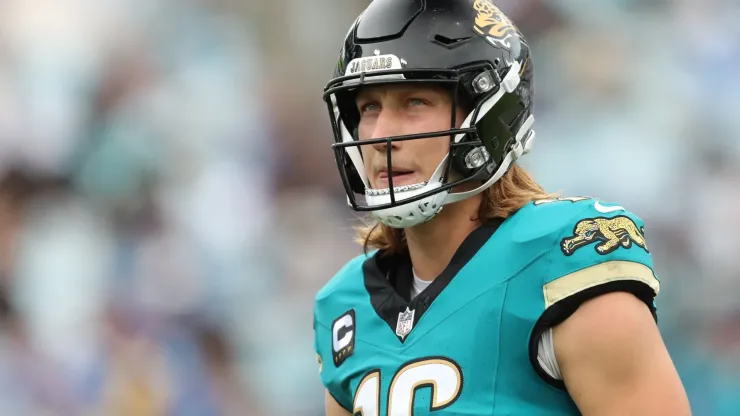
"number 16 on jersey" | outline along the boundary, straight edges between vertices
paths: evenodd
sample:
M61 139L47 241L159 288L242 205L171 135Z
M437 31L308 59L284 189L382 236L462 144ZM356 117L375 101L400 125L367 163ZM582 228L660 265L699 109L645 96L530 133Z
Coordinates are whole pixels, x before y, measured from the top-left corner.
M443 357L430 357L413 361L405 364L397 371L388 387L387 400L387 416L413 416L414 398L417 389L425 387L431 388L431 396L430 411L440 410L454 403L462 392L462 383L463 379L460 367L455 362ZM353 414L359 414L363 416L380 416L381 400L381 374L379 369L367 374L360 383L355 393Z

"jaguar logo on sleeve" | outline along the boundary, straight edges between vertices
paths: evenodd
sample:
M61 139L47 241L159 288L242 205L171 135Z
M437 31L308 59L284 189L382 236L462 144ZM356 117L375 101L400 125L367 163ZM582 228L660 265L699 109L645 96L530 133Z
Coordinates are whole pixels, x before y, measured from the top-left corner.
M582 247L592 244L597 243L594 247L597 253L604 255L617 250L620 246L628 249L634 244L648 251L647 245L644 236L644 228L639 229L633 220L626 216L619 216L612 218L604 218L602 217L581 219L574 228L573 236L565 238L561 240L561 250L567 256L569 256Z

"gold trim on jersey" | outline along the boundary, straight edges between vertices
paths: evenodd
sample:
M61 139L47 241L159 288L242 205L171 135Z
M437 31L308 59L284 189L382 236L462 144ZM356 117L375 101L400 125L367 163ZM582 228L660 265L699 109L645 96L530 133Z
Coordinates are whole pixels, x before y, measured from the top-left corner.
M609 261L582 269L557 279L544 285L543 289L545 301L545 307L547 308L560 301L584 290L614 281L637 281L647 284L658 295L660 285L651 268L643 264L629 261Z

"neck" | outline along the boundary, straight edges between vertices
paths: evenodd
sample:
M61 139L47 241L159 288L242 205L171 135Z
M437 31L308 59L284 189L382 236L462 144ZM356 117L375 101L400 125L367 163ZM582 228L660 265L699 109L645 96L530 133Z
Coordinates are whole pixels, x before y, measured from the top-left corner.
M456 251L471 232L481 224L477 219L478 210L481 200L481 196L475 196L454 204L447 205L435 218L428 222L405 230L406 238L410 257L416 276L423 280L433 280L447 267Z

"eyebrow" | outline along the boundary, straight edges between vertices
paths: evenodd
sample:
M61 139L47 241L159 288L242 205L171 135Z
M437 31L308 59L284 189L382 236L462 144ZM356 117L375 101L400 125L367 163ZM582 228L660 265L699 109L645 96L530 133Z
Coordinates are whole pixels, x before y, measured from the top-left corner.
M440 88L436 88L411 86L402 86L404 87L394 88L394 92L403 95L411 95L418 92L429 94L429 93L444 97L446 95L444 90ZM382 91L376 88L370 89L367 88L359 90L355 98L358 99L366 99L383 95ZM386 93L390 90L384 90Z

